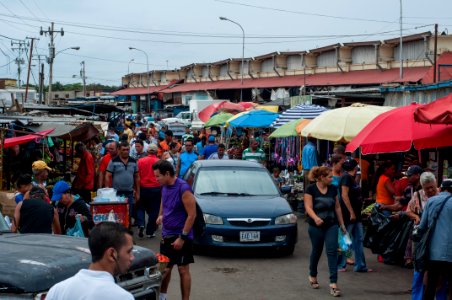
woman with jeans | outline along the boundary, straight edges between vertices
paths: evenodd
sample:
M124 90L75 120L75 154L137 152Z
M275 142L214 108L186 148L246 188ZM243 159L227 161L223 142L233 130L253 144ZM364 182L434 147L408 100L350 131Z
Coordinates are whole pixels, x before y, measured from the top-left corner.
M365 258L363 247L363 238L364 236L361 215L362 203L361 194L361 190L355 180L355 178L358 168L358 164L356 160L349 158L341 165L345 172L341 178L339 191L340 195L340 201L344 222L346 224L347 232L351 235L352 241L352 245L355 255L354 272L371 272L372 270L367 268ZM339 255L338 266L340 272L346 271L346 260L345 255Z
M307 187L304 197L305 206L308 217L307 221L309 225L308 231L312 246L310 258L309 277L309 281L312 288L316 289L320 288L317 279L317 266L323 250L324 244L326 249L330 276L330 294L335 297L340 296L340 291L337 286L337 260L338 238L338 222L342 231L346 232L342 216L341 208L337 196L337 188L331 186L332 178L332 170L328 167L323 166L312 168L309 174L310 180L315 182Z

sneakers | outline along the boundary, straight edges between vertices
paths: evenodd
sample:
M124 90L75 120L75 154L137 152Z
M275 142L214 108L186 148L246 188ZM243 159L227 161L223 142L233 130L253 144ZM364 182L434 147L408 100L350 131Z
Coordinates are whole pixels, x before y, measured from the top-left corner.
M148 238L152 238L156 237L156 234L154 233L150 235L147 235Z
M139 230L138 236L141 238L145 237L144 236L144 227L140 227Z

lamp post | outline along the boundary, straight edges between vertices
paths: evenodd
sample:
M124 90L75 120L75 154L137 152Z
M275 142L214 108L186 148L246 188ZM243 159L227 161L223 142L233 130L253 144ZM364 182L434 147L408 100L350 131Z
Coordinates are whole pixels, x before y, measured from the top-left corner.
M244 100L243 99L243 83L244 65L244 58L245 40L245 32L243 28L239 23L225 17L219 17L220 20L224 21L228 21L235 24L240 27L240 28L242 31L242 52L241 71L241 84L240 97L240 101Z
M81 48L78 46L74 46L76 47L69 47L59 51L55 53L51 53L54 51L50 51L50 54L48 58L49 68L49 84L48 97L47 96L48 103L46 104L50 104L52 90L53 72L53 61L56 56L60 53L70 49L79 51L78 50Z
M134 63L134 59L131 59L128 63L128 69L127 74L130 74L130 65L133 61Z
M132 47L129 47L129 50L134 50L142 52L146 56L147 74L147 81L148 93L147 98L149 101L150 97L150 80L149 67L149 63L148 56L146 52L140 49ZM141 111L141 107L139 107L138 111ZM147 107L147 104L146 105Z

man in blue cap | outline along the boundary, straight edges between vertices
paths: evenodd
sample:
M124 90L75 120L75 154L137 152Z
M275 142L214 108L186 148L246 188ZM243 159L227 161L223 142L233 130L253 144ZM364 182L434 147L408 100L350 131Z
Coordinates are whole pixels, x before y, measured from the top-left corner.
M208 139L208 144L204 149L202 157L204 159L208 159L212 154L217 152L218 150L218 146L215 142L215 137L212 135L210 135Z
M76 216L79 215L83 230L85 236L89 236L89 232L94 226L93 219L89 209L87 205L83 199L78 195L73 195L71 192L71 188L67 182L60 180L54 185L53 190L52 201L58 201L57 207L62 234L66 234L68 230L74 227L76 223Z

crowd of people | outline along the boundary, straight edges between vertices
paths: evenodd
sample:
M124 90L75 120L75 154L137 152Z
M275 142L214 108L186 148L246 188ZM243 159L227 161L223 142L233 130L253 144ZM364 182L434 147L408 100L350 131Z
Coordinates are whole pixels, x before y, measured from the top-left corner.
M204 131L192 131L188 126L180 139L175 137L172 131L165 127L159 128L153 123L146 125L138 119L132 120L127 118L122 122L123 130L119 132L113 128L109 129L105 136L96 136L86 141L75 143L74 156L79 159L72 183L60 179L51 188L48 182L53 171L42 158L32 163L32 175L21 174L16 182L17 190L15 197L17 203L12 230L21 233L38 233L71 234L77 223L81 225L82 234L90 239L90 246L93 256L93 262L88 270L82 270L72 278L55 286L48 295L49 299L69 299L70 289L75 288L84 280L96 278L93 282L93 286L103 283L109 284L111 276L117 275L120 264L113 269L108 264L116 260L124 259L123 265L133 258L130 254L119 255L129 247L129 236L133 231L129 227L126 236L121 238L121 243L104 246L98 245L95 240L101 238L107 227L95 226L90 208L93 192L101 188L114 188L118 196L127 199L129 209L130 227L136 226L139 238L154 238L160 225L162 238L160 252L170 258L161 287L160 299L165 299L173 266L177 265L181 280L182 299L189 299L191 283L189 265L194 262L192 250L193 224L196 213L194 196L190 186L182 179L192 163L197 160L230 159L239 158L265 164L267 157L255 139L242 138L246 143L240 146L241 151L236 148L228 149L225 144L218 142L219 137ZM117 237L124 234L124 229L114 227ZM85 292L101 292L90 288ZM98 248L95 255L91 247ZM55 153L60 153L63 149L58 149ZM126 294L122 294L126 300Z
M303 149L303 168L310 171L305 180L305 190L304 199L309 227L308 231L312 246L309 273L309 283L313 289L319 288L317 277L317 265L325 245L330 275L330 291L333 296L341 295L337 285L337 273L347 271L347 265L353 265L354 272L373 272L367 267L363 249L365 245L378 255L378 261L389 264L399 264L408 268L414 268L412 287L412 299L441 299L446 299L447 287L451 281L451 258L452 234L450 225L452 201L451 203L452 180L444 180L439 190L437 180L433 173L415 164L409 166L403 174L397 169L395 161L391 160L378 162L375 174L369 174L369 162L346 155L343 145L336 145L329 160L320 167L315 141L309 140ZM417 244L411 234L419 229L426 231L427 228L433 228L434 232L429 240L428 249L427 267L423 269L416 267L414 253ZM354 260L338 250L338 239L339 231L350 234ZM367 230L364 231L363 221L364 203L365 197L370 209L370 215L367 221ZM431 222L435 223L435 213L437 218L436 227ZM449 299L452 289L448 290ZM374 177L371 182L368 177Z
M191 164L196 160L209 159L239 159L258 162L272 169L272 177L281 190L285 183L279 168L274 166L262 148L262 141L243 133L241 143L235 143L229 148L214 134L208 134L205 130L197 131L187 127L180 139L175 137L172 131L165 127L159 128L153 123L146 125L137 118L122 120L123 130L119 132L111 127L104 136L95 137L75 145L74 152L79 161L75 176L71 183L61 180L48 189L47 181L52 170L43 159L32 162L32 174L21 174L17 180L16 206L12 230L21 233L43 233L68 234L79 221L84 235L90 239L90 247L96 248L92 264L89 269L58 285L49 293L50 299L66 295L68 289L76 287L85 278L98 276L97 284L106 283L134 258L128 251L130 229L114 228L122 243L100 246L95 240L101 238L106 228L95 226L89 206L92 200L92 192L100 188L111 187L128 200L131 226L137 226L138 238L154 238L162 225L160 252L170 258L161 289L160 300L165 300L172 268L176 265L181 279L182 299L189 299L191 283L189 265L194 262L192 250L193 225L196 214L195 200L191 188L183 179ZM439 213L438 198L447 201L452 189L451 181L444 181L439 194L436 176L417 165L408 166L403 176L396 179L396 166L393 161L378 162L376 171L373 175L368 161L347 156L343 145L336 145L329 160L321 165L315 143L310 137L302 150L302 163L304 175L304 204L308 225L308 232L312 246L308 279L311 287L318 290L317 267L325 245L329 269L330 293L334 297L342 295L338 285L338 272L346 272L349 265L353 265L353 271L366 273L374 271L367 267L363 246L371 248L381 262L395 264L401 257L403 266L412 267L414 243L410 233L413 227L425 228L430 226L433 213L439 215L432 240L431 263L425 272L414 271L412 291L414 299L431 299L436 292L444 294L451 275L450 213L452 206L450 200ZM338 236L340 232L344 235L349 234L352 241L352 255L338 251ZM366 232L362 211L365 199L371 197L376 201ZM385 217L386 235L383 239L372 228L374 219L379 222ZM397 244L396 250L390 253L381 250L390 244ZM390 232L403 231L410 234L397 234L397 241L391 240ZM122 264L111 265L121 257ZM99 270L108 274L96 275Z

